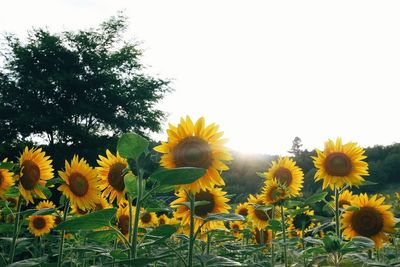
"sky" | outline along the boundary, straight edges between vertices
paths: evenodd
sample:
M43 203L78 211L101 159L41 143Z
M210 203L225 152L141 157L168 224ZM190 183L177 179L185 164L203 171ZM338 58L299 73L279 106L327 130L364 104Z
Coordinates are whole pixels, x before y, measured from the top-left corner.
M290 149L294 137L299 136L305 149L322 148L326 140L341 137L344 142L355 142L364 147L376 145L389 145L400 141L399 105L400 75L400 1L254 1L213 0L192 1L146 0L141 1L105 0L40 0L36 1L2 0L0 12L0 32L10 32L24 38L33 27L47 27L52 31L73 30L94 27L122 10L129 18L130 26L124 38L139 42L144 52L142 61L147 67L146 71L158 77L171 79L173 91L157 106L168 113L168 122L177 125L180 117L188 115L194 120L204 115L207 124L216 122L228 140L228 147L245 153L284 154ZM164 132L152 136L158 140L167 140Z

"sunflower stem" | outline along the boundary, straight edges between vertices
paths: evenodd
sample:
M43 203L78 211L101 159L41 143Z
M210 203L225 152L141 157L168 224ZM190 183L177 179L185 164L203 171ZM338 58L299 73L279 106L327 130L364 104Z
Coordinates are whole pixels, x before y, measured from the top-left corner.
M131 248L131 257L136 258L137 256L137 246L138 234L138 230L140 215L140 209L142 200L143 186L143 174L141 170L139 168L139 162L140 161L136 160L136 168L138 173L137 186L137 193L136 204L134 221L133 230L133 234L132 241L130 238ZM130 210L130 221L131 222L131 215L132 213L130 208ZM130 223L130 227L131 227L131 223Z
M275 261L274 249L274 245L273 241L275 238L275 232L276 231L272 230L272 234L271 247L271 264L270 262L271 267L274 267ZM272 210L272 214L271 219L274 219L275 217L275 205L273 205Z
M339 239L341 239L340 226L340 220L339 203L339 190L338 190L335 185L334 194L335 192L335 216L336 232Z
M304 252L306 248L304 238L304 226L302 226L302 234L301 238L302 248L303 252ZM303 255L303 263L304 267L306 267L307 266L305 252Z
M113 245L114 252L117 248L118 243L118 239L117 237L114 241L114 247ZM115 265L115 261L116 259L114 256L112 262L112 267L116 266Z
M284 259L285 267L288 267L287 252L286 234L286 227L284 211L283 204L282 202L281 209L282 227L283 236L284 248Z
M194 222L195 202L195 197L191 192L187 192L190 203L190 235L189 239L188 256L188 266L191 267L193 266L193 249L195 240L194 229Z
M11 245L9 262L10 264L13 263L15 254L16 241L19 233L18 232L20 216L21 206L22 208L22 203L23 199L22 199L21 195L19 195L17 207L17 211L15 215L14 225L13 236L12 245Z
M60 238L59 249L58 258L57 267L61 267L62 263L63 250L64 246L65 232L65 230L63 230L62 229ZM66 200L64 206L64 212L62 222L66 221L66 219L69 207L69 202L70 201Z
M211 233L207 233L207 245L206 254L209 255L210 255L210 251L211 243L212 235Z

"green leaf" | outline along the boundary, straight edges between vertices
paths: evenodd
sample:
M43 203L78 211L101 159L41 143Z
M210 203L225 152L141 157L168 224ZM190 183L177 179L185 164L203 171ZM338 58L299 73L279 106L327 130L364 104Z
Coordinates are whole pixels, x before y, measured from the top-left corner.
M379 183L372 182L367 180L365 181L364 182L364 183L358 186L365 186L376 185Z
M322 239L325 249L328 253L332 252L339 251L341 247L340 242L340 241L337 236L331 236L327 235L326 237L325 235L323 239Z
M351 242L356 246L360 248L367 249L374 248L375 246L375 242L371 239L366 237L360 236L356 236L351 239Z
M86 236L88 239L102 243L106 243L114 240L118 237L118 233L114 230L104 230L102 231L95 231L88 234Z
M215 214L208 214L207 218L204 220L209 221L242 221L246 219L241 215L237 214L225 213L217 213Z
M0 162L0 169L5 169L11 171L17 166L17 164L10 162Z
M261 178L265 179L266 177L266 175L264 173L260 172L256 172L256 175L260 177Z
M47 261L47 257L40 257L38 258L34 258L26 259L21 261L15 262L7 266L10 267L25 267L38 266L38 265Z
M70 231L85 230L94 230L101 227L108 226L110 223L111 218L115 215L116 209L112 208L110 209L105 209L79 217L74 218L70 220L60 223L54 230L66 230Z
M124 183L127 190L127 193L132 197L136 197L137 193L137 179L135 175L131 172L124 176Z
M219 256L209 256L204 255L200 256L197 256L204 266L210 267L215 266L213 267L226 266L241 266L243 265L239 262L231 260L231 259Z
M288 200L284 202L284 206L288 208L299 207L303 206L304 202L303 201L293 200Z
M121 156L128 159L136 159L143 153L148 150L149 143L150 142L141 136L135 133L126 133L121 136L118 141L117 148L118 151Z
M282 229L282 225L281 222L275 219L270 219L268 222L268 228L274 231L278 231Z
M154 229L146 235L148 236L146 237L155 237L159 238L161 237L168 238L177 231L177 227L172 225L168 225L164 224L165 225L161 225Z
M65 182L62 178L56 177L58 178L55 178L51 179L46 182L46 187L49 187L54 185L66 183Z
M151 178L160 182L160 185L176 185L189 184L194 182L205 174L206 170L202 168L188 167L182 167L184 168L164 169L157 171L151 175Z
M152 257L138 258L134 259L117 261L115 262L117 265L120 264L126 264L130 266L136 266L134 267L144 266L153 262L170 257L174 256L174 254L169 254L165 255L156 257ZM110 265L113 263L108 263L110 264L106 264L106 265Z
M46 208L38 210L31 215L47 215L51 214L56 210L53 208Z
M355 206L350 206L346 208L345 211L356 211L360 210L360 208Z
M157 190L157 192L163 193L167 193L175 190L175 187L172 185L163 185L165 186L160 186Z
M38 189L40 189L46 197L48 199L50 199L52 195L52 194L50 190L50 189L45 186L43 186L39 184L37 185Z
M0 234L7 233L12 233L13 231L13 224L0 224Z
M121 260L129 259L128 258L128 254L125 252L119 249L115 250L114 250L110 252L110 255L116 259Z
M19 196L19 191L18 187L14 186L13 187L9 187L11 188L7 190L5 194L5 197L10 198L15 198Z
M305 203L304 204L304 205L308 205L316 203L320 201L324 200L327 194L327 192L320 192L322 193L315 194L306 199Z

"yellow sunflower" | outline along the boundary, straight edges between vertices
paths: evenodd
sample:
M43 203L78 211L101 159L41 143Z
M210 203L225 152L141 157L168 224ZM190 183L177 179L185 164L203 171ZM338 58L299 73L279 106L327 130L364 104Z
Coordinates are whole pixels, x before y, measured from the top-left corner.
M52 201L46 200L39 202L36 207L37 210L48 208L48 209L52 209L56 208L55 204Z
M208 201L209 203L204 205L196 206L194 213L195 215L194 226L196 232L200 226L203 222L203 218L207 218L208 214L213 213L228 213L230 206L226 203L230 200L224 196L227 194L220 188L212 188L204 191L202 190L195 194L195 201ZM176 212L175 214L177 218L182 220L181 222L182 226L189 225L190 221L190 211L188 207L179 204L189 201L186 192L181 190L176 193L177 199L171 203L171 208L176 208ZM203 226L202 231L210 230L220 228L224 228L222 223L219 221L210 221Z
M344 205L350 205L350 204L352 200L355 196L353 195L351 191L347 190L344 190L339 196L339 208L344 209L345 209ZM333 196L332 196L333 198L335 197Z
M71 214L74 214L79 217L80 216L86 215L91 211L89 210L85 210L78 207L76 203L75 204L71 204Z
M246 201L245 203L239 203L236 208L235 211L235 213L241 215L246 218L248 214L248 209L249 205Z
M289 215L288 218L288 223L289 227L288 228L289 237L295 237L293 236L303 237L303 233L305 234L316 226L313 220L314 212L313 210L306 210L303 212L301 212L295 215Z
M34 235L38 237L48 233L55 227L55 223L54 216L50 215L39 215L37 216L29 216L28 219L29 223L28 226L29 231Z
M263 189L261 196L263 198L263 202L267 204L274 204L284 199L289 196L288 188L286 186L279 183L277 181L274 177L273 179L267 180Z
M20 193L27 203L30 202L34 203L33 198L34 195L40 198L45 199L46 197L41 190L39 186L44 187L46 183L49 179L53 178L53 174L52 161L49 156L45 156L45 152L42 152L42 148L33 149L35 148L29 149L26 147L23 153L19 159L20 173L15 176L17 182L20 184L18 185Z
M170 124L167 131L168 137L168 142L162 142L162 144L154 148L154 150L163 154L160 162L161 166L166 168L187 167L199 167L207 170L204 176L203 176L193 183L181 186L178 188L189 190L194 193L200 192L200 190L211 189L216 185L223 185L225 184L220 174L221 171L228 170L228 166L222 161L228 161L233 159L225 147L226 139L221 139L223 132L218 132L218 126L214 124L205 127L204 118L200 118L194 125L191 119L187 115L186 120L181 118L180 124L176 127Z
M63 192L64 195L70 200L72 204L76 204L80 209L84 210L88 210L93 208L96 206L96 202L100 195L99 182L96 171L88 165L86 161L82 158L79 160L78 156L75 155L72 160L70 165L66 160L65 163L65 171L59 171L59 176L66 182L59 186L58 190Z
M289 196L293 197L299 195L300 191L303 186L303 182L304 176L303 172L297 165L296 167L296 162L291 159L287 157L283 157L278 159L278 161L272 161L271 167L263 174L267 177L266 182L275 178L278 183L287 187Z
M254 243L259 244L264 244L269 245L272 240L272 231L268 229L269 230L261 230L260 232L259 228L255 227L253 230L253 239Z
M158 218L155 212L149 212L142 209L140 215L139 223L139 227L144 228L153 228L157 226L158 224Z
M158 221L160 225L169 224L170 219L171 220L166 214L163 214L158 217Z
M0 198L4 199L5 197L5 195L4 195L10 187L14 185L13 173L6 169L1 169L0 167ZM3 160L3 162L7 162L7 158Z
M94 210L97 211L105 209L112 208L113 206L103 197L99 197L96 201L96 205Z
M244 229L244 223L240 221L233 221L229 223L229 227L233 236L237 239L240 239L244 236L243 235L240 231Z
M248 219L253 225L254 226L260 229L264 229L268 224L268 220L270 219L272 215L272 211L271 209L266 212L264 210L258 209L258 206L262 205L261 206L266 204L263 199L261 195L258 195L254 196L250 194L248 200L249 205L248 208Z
M101 179L100 185L100 189L104 190L102 194L103 197L109 197L111 204L117 197L117 203L124 199L126 191L124 181L123 171L128 165L126 159L122 158L117 151L116 156L112 154L109 150L106 150L107 157L99 156L100 160L97 160L97 162L100 166L96 168L98 172Z
M121 233L127 238L129 237L129 224L133 224L134 223L135 211L136 210L135 207L132 207L132 217L130 222L129 217L129 206L127 205L119 205L116 215L117 221L117 226Z
M345 211L342 216L342 222L343 234L346 238L350 239L356 236L362 236L370 238L374 240L376 248L382 248L382 242L389 240L387 234L394 232L395 221L393 213L390 210L392 206L383 204L385 198L381 197L379 198L375 195L370 198L368 198L367 194L360 194L359 196L355 196L350 203L351 205L359 208L359 210L353 211Z
M333 190L335 187L340 188L347 184L351 186L353 185L357 186L362 184L365 180L361 177L369 175L368 170L368 164L363 160L367 157L364 154L365 151L355 143L351 142L343 145L341 138L337 138L336 143L329 139L325 144L324 151L320 151L316 148L317 157L313 157L315 166L317 170L315 177L315 181L323 180L323 190L328 186Z

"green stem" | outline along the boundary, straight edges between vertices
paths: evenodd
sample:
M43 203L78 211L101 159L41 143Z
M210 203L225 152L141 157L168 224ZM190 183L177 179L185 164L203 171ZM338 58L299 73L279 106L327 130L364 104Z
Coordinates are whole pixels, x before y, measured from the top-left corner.
M117 249L118 242L118 238L116 238L114 242L114 247L113 245L114 251ZM113 257L112 263L112 267L116 266L115 265L115 259L117 258Z
M206 254L209 255L210 255L210 250L211 244L212 234L208 233L207 234L207 245Z
M288 267L287 252L286 234L286 228L285 217L284 213L283 202L281 205L281 209L282 227L283 236L284 248L284 259L285 267Z
M62 263L63 250L64 246L65 232L65 230L62 230L61 233L59 248L58 258L57 267L61 267ZM63 220L61 221L65 221L66 219L69 207L69 202L70 201L66 200L64 205L64 209Z
M10 253L9 264L13 263L15 254L16 241L19 233L18 232L19 223L20 217L21 208L23 199L22 200L21 194L18 199L17 209L17 213L15 214L14 227L13 234L13 238Z
M137 246L138 234L138 230L140 215L140 210L142 198L143 188L143 179L141 170L139 169L138 160L136 162L136 167L138 172L137 187L137 192L136 205L134 221L133 230L133 236L131 244L131 253L133 258L137 258ZM131 221L131 216L130 219Z
M303 253L305 251L306 247L305 248L304 233L304 226L302 226L302 233L301 240ZM307 265L306 262L306 258L305 254L306 256L305 252L303 255L303 263L304 267L308 266Z
M129 259L131 259L133 257L134 253L132 245L133 236L132 225L132 217L133 219L132 211L132 199L130 195L128 195L128 205L129 217L128 234L128 242L130 245L129 255ZM135 218L137 217L135 212Z
M334 191L335 195L335 216L336 232L339 239L341 238L340 227L340 220L339 203L339 190L335 187Z
M272 230L272 234L271 247L271 264L270 262L271 267L274 267L275 261L274 248L274 244L273 242L275 238L275 232L276 231ZM272 216L271 216L273 220L275 217L275 205L273 205L272 210Z
M193 249L195 240L194 229L194 222L195 202L195 197L192 193L188 192L188 197L190 201L190 235L189 239L188 258L188 266L191 267L193 266Z

